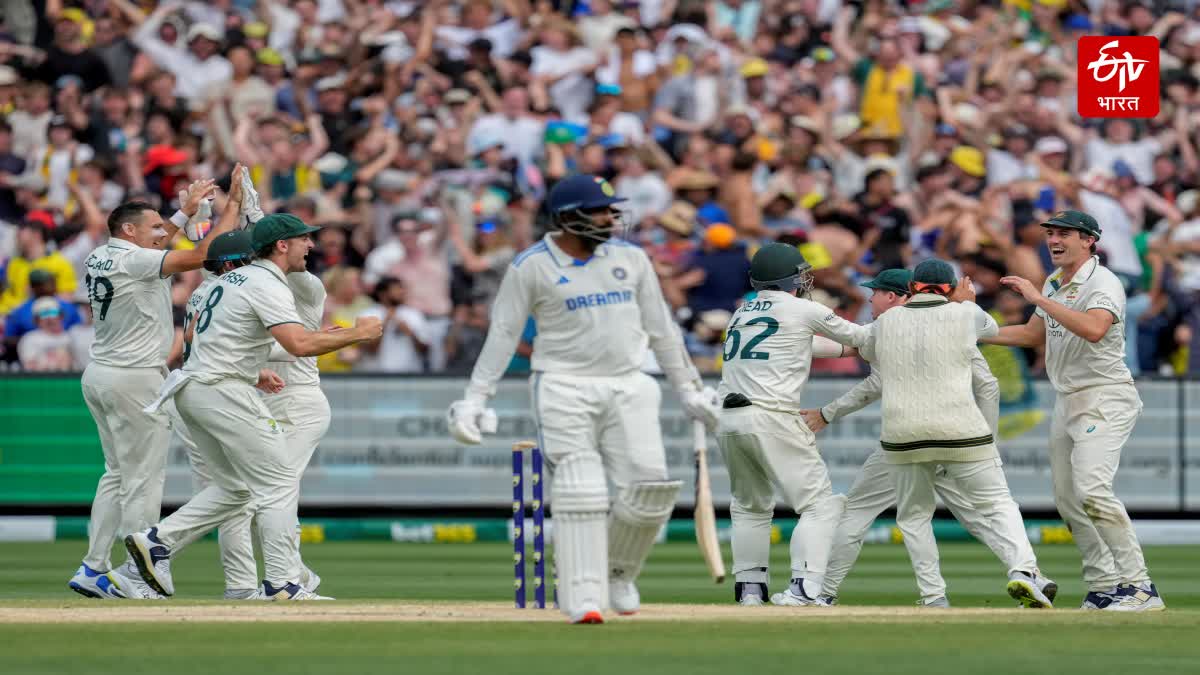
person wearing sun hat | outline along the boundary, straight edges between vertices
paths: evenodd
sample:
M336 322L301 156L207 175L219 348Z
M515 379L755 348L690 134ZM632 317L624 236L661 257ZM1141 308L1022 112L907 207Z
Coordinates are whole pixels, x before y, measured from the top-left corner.
M1126 316L1126 294L1120 278L1101 263L1095 249L1102 233L1099 223L1088 213L1071 210L1058 212L1042 223L1052 263L1058 266L1039 291L1031 281L1011 275L1000 280L1037 307L1027 324L1003 327L989 343L1020 347L1045 345L1046 374L1057 394L1051 426L1049 453L1057 509L1069 526L1082 555L1084 580L1089 589L1082 608L1116 611L1164 610L1165 605L1149 575L1138 537L1113 486L1123 449L1144 407L1125 361L1125 340L1121 324Z

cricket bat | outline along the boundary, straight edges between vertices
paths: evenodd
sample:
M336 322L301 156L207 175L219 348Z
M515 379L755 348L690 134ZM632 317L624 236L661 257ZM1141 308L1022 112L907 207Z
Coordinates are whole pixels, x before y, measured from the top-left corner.
M693 435L695 459L695 485L694 518L696 539L711 576L716 584L723 583L726 575L720 544L718 540L707 459L707 430L703 422L698 420L693 422Z

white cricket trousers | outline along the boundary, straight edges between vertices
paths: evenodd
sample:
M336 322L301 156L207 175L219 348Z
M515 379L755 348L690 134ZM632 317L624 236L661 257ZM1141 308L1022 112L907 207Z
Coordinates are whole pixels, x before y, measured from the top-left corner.
M895 483L891 475L892 465L887 464L883 450L877 450L864 463L846 495L846 502L835 533L827 571L822 592L837 597L840 586L854 565L861 551L864 537L879 514L896 503ZM938 465L934 479L934 490L954 516L970 534L983 543L1010 569L1025 569L1026 560L1019 557L1024 549L1020 544L1007 541L1002 530L993 530L985 517L950 478L944 465ZM1001 509L1017 511L1019 518L1019 507L1009 495L1010 504L1003 504ZM1014 560L1006 556L1018 555Z
M295 504L292 500L294 473L287 461L287 442L282 426L272 417L251 384L228 378L210 385L190 380L175 395L176 408L191 432L199 454L211 475L212 483L158 525L159 538L172 549L196 539L224 522L248 510L252 512L262 546L266 579L277 587L299 581L299 575L296 529L298 525Z
M103 571L111 569L110 553L115 539L147 528L159 519L165 474L165 465L170 437L170 423L166 414L146 414L142 409L154 401L165 378L163 368L118 368L93 362L84 371L81 380L83 396L99 432L105 463L105 470L99 481L88 524L89 548L83 562L93 569Z
M603 611L608 605L609 550L608 523L610 501L608 483L611 479L618 495L633 481L662 481L668 477L659 419L661 391L657 380L641 372L609 377L536 372L530 378L531 398L539 432L539 442L550 477L550 498L554 520L554 549L561 611L569 616L583 606L593 606Z
M1050 456L1056 506L1071 531L1082 557L1084 580L1090 590L1109 590L1121 583L1139 584L1149 581L1149 575L1139 542L1123 503L1116 497L1113 486L1123 447L1127 442L1144 407L1133 384L1093 386L1071 394L1059 394L1056 399L1051 427Z
M219 552L227 590L251 590L257 588L259 582L251 532L252 510L248 504L246 509L238 512L218 526L218 540ZM163 408L171 411L175 419L172 426L176 430L185 446L192 474L193 494L197 494L214 483L212 473L192 438L191 432L179 416L172 400L164 401ZM189 545L194 538L175 544L181 546Z
M777 489L789 505L800 517L791 536L791 578L803 578L819 587L825 575L833 532L842 509L843 497L833 494L827 468L816 447L814 435L798 415L764 409L751 405L741 408L723 409L720 414L717 438L730 477L732 496L731 504L733 571L737 581L767 583L771 526Z
M897 495L897 525L901 532L914 569L921 598L926 603L946 595L946 585L940 573L939 554L933 531L932 520L936 506L935 495L939 467L945 471L945 477L975 509L995 538L993 550L1008 567L1008 572L1023 571L1033 574L1039 569L1020 514L1009 490L1000 457L993 457L985 460L966 462L927 462L890 465Z
M287 385L281 392L261 397L268 409L277 421L283 425L286 437L286 462L294 477L290 499L290 507L294 512L298 510L302 477L315 451L327 432L331 422L331 410L327 399L319 385ZM296 547L298 557L300 532L297 526L296 535ZM303 565L299 558L298 564Z

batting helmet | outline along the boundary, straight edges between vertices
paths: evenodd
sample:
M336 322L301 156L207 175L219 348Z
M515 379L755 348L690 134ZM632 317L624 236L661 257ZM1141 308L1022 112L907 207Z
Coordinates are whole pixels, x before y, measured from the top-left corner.
M598 242L604 242L611 238L615 230L622 225L619 214L611 208L626 199L618 197L612 185L602 177L582 174L568 177L558 182L551 190L547 199L547 207L554 225L563 231ZM596 212L611 213L613 218L606 222L598 222L594 216Z
M236 230L218 235L209 245L203 267L214 274L222 274L230 269L246 265L253 259L254 253L250 233L246 230ZM232 268L226 265L232 263Z
M797 247L783 243L775 242L766 245L759 249L752 258L750 269L750 284L757 290L781 290L787 292L800 290L802 294L811 290L813 283L812 268Z

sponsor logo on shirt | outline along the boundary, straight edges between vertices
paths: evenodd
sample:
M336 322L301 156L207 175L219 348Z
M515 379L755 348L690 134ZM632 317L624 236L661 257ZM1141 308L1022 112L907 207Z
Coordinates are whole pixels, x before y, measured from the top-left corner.
M629 290L611 291L605 293L596 293L566 298L566 307L568 311L575 311L580 309L629 303L633 301L633 292Z

